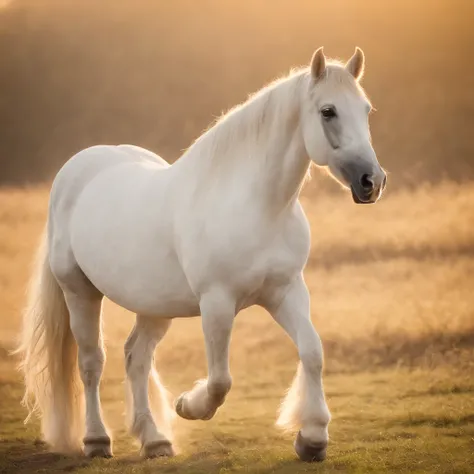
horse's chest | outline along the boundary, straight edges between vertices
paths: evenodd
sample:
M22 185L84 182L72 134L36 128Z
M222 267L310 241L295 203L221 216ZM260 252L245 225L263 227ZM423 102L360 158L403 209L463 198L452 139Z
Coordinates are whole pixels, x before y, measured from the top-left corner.
M283 283L290 280L303 269L306 262L309 250L309 234L305 220L293 216L276 229L262 229L257 226L253 227L252 232L241 232L241 227L234 232L217 232L210 234L212 238L206 240L194 239L188 248L189 252L183 260L186 275L196 293L201 293L213 285L218 284L229 288L242 298L246 300L250 298L249 304L253 304L259 293L269 285Z
M253 255L246 260L246 265L235 273L233 285L237 292L238 297L237 304L241 309L255 304L259 304L261 297L276 287L284 286L294 279L295 275L300 273L304 267L307 259L307 253L305 249L297 246L291 247L284 245L276 245L268 247L257 254Z
M262 279L268 280L292 278L294 274L299 272L303 269L308 257L310 245L310 235L306 220L303 214L296 213L291 215L272 233L263 236L253 250L246 255L246 260L252 272L257 275Z
M305 247L297 245L297 242L290 242L290 245L286 242L273 246L259 256L256 261L256 270L260 277L265 279L265 282L275 282L284 281L288 279L292 279L294 275L303 269L307 259L307 251Z

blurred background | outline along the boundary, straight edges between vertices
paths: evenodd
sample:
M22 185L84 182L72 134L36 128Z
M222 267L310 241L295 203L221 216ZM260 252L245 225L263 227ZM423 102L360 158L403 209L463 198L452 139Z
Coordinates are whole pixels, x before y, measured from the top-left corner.
M367 59L366 76L363 83L378 112L372 118L373 140L381 162L391 173L391 188L426 181L436 182L446 178L469 180L474 177L474 95L472 91L474 72L474 6L470 0L329 1L201 0L152 1L148 0L4 0L0 14L0 144L0 182L9 184L50 180L63 162L80 149L98 143L133 143L149 148L172 162L220 114L292 67L307 64L315 48L323 45L328 56L349 59L357 45L363 48Z
M349 195L317 169L300 196L312 229L312 251L304 276L311 293L312 318L325 348L325 386L332 417L328 472L413 472L473 472L474 406L474 119L474 2L470 0L211 0L0 0L0 428L0 471L29 473L32 465L53 473L53 468L73 470L84 465L73 459L38 457L45 448L32 442L39 434L37 424L23 426L22 385L9 352L18 337L31 259L46 218L49 186L60 166L77 151L97 143L133 143L150 149L172 162L222 113L291 68L308 63L315 48L324 45L326 55L347 60L359 45L366 54L366 74L362 83L377 110L371 117L372 139L380 162L390 173L385 195L375 206L356 206ZM236 319L230 354L234 387L216 419L205 424L177 421L177 441L183 455L164 472L231 472L252 467L263 473L293 473L307 471L293 460L292 435L279 433L273 426L277 407L296 370L297 354L293 344L264 311L252 307ZM162 378L175 396L207 374L200 319L176 320L157 352L156 364ZM115 433L116 453L128 454L137 452L123 424L123 346L134 318L107 300L105 318L108 359L102 393L106 418ZM100 472L145 472L131 464L101 465Z

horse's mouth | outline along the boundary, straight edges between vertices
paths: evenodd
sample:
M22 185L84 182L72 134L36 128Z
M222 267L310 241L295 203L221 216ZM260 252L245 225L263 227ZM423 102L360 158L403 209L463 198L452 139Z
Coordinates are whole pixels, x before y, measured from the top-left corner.
M370 196L362 196L364 197L359 196L359 195L354 188L355 187L351 185L350 189L351 189L352 196L355 203L360 204L372 204L377 200L373 200Z

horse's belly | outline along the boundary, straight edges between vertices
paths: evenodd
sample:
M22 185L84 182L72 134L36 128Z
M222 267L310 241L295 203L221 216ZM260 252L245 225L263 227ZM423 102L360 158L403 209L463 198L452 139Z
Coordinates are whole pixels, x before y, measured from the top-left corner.
M135 313L154 316L171 317L188 317L200 315L198 300L190 289L184 276L180 275L181 271L177 271L167 266L165 272L152 269L139 275L126 276L117 280L93 275L87 275L92 282L104 295L117 304ZM144 278L145 273L149 275Z
M171 317L184 317L200 315L198 301L191 289L177 259L172 256L168 256L157 248L153 254L149 253L145 258L144 252L135 252L125 248L112 252L96 242L93 246L89 246L85 243L74 243L73 248L74 254L78 264L87 277L97 289L115 303L133 312L148 315Z

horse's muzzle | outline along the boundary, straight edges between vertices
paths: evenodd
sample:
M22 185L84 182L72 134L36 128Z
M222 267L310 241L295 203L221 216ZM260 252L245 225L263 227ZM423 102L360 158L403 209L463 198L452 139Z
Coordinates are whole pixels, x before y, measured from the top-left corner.
M350 188L354 202L358 204L368 204L375 203L380 197L386 185L386 174L380 169L381 173L377 174L369 174L367 173L358 175L355 179L351 179Z
M354 202L358 204L368 204L375 203L379 198L386 185L386 174L380 166L375 166L370 163L359 160L345 162L339 169L342 176L347 186L350 187Z
M359 187L352 185L350 187L353 199L355 203L360 204L372 204L376 202L377 198L377 197L373 198L373 192L372 192L368 194L364 191L356 188L358 188Z

